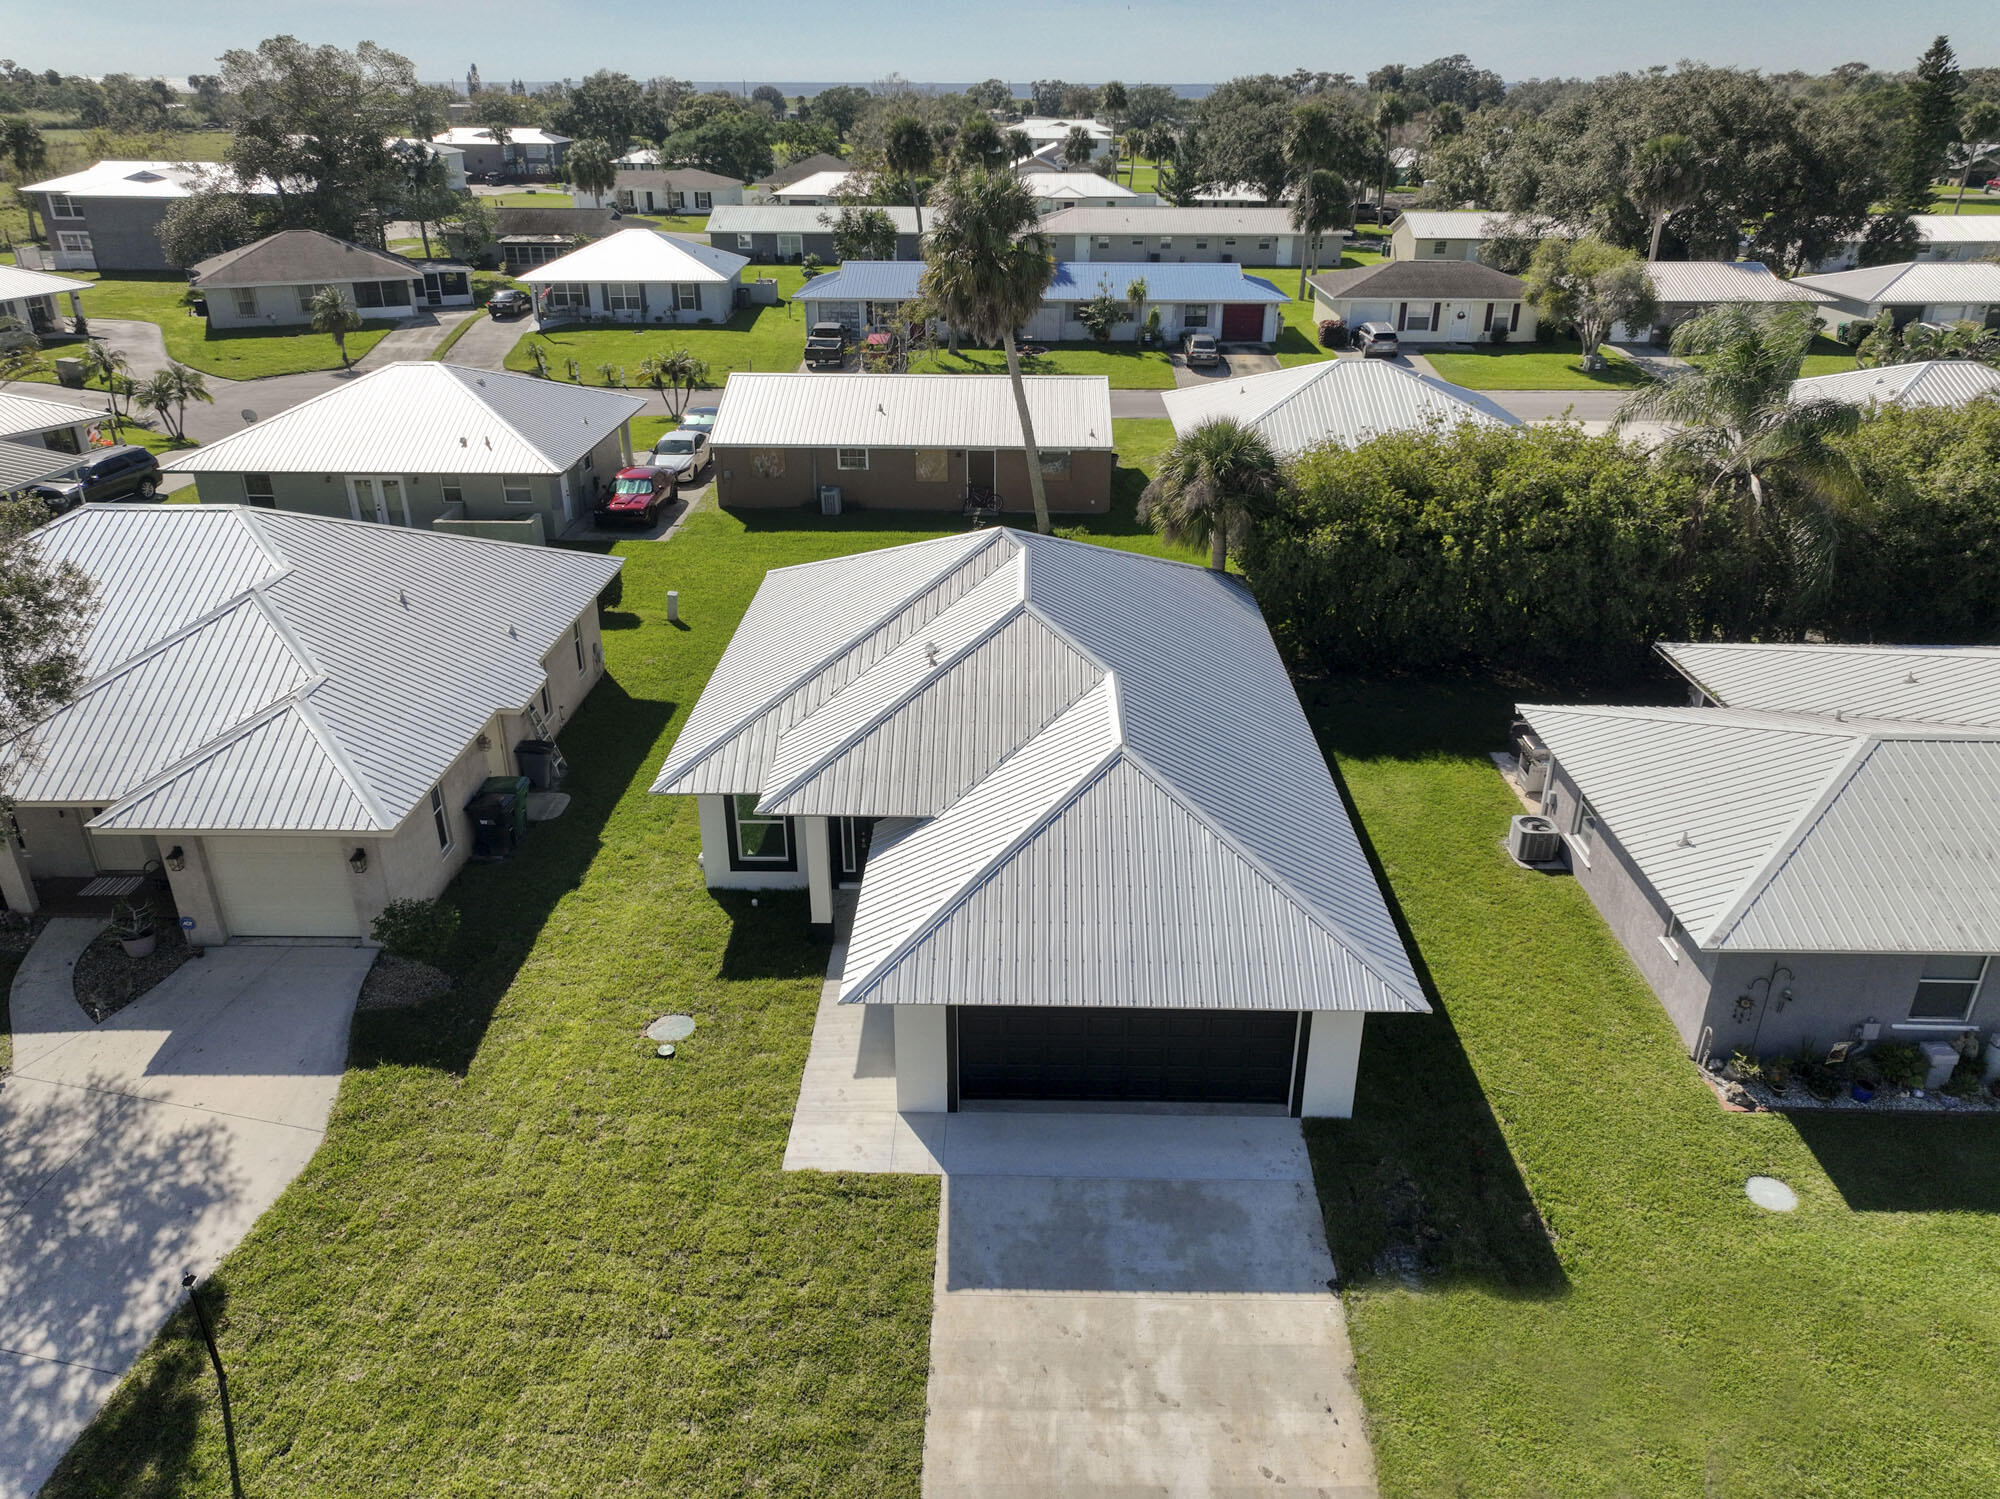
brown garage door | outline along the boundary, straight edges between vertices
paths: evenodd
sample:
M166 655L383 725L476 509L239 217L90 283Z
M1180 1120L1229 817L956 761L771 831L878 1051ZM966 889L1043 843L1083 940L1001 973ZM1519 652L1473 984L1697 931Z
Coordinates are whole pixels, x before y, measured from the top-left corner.
M957 1014L959 1093L962 1100L1075 1100L1288 1103L1298 1016L1288 1012L1225 1012L1155 1009L959 1007Z
M1220 338L1227 342L1262 341L1264 326L1264 307L1260 304L1226 304L1223 309Z

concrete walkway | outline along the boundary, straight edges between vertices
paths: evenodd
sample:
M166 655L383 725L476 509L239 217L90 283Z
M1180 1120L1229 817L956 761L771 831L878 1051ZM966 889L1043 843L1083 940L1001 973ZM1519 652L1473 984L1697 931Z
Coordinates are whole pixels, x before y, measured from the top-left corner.
M894 1036L883 1015L835 1003L844 949L834 948L785 1159L786 1168L943 1174L936 1262L923 1481L926 1499L980 1496L1233 1495L1270 1491L1360 1499L1377 1491L1347 1332L1304 1145L1296 1120L1250 1116L1006 1111L900 1116L894 1108Z
M349 1020L373 951L349 947L228 946L186 963L157 988L97 1027L72 998L70 971L102 921L52 919L16 974L11 995L15 1069L0 1085L0 1415L0 1499L32 1496L181 1299L180 1272L210 1273L307 1163L320 1142L344 1069Z

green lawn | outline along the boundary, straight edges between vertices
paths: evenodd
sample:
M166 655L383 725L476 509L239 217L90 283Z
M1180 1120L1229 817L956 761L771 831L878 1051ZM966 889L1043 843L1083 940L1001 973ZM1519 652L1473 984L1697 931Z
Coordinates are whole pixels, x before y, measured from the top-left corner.
M708 214L649 214L626 211L620 224L624 226L638 224L668 231L692 234L703 234L707 232Z
M1803 360L1801 376L1814 376L1848 371L1860 368L1852 349L1822 334L1815 338Z
M2000 214L2000 194L1989 195L1976 188L1968 188L1964 195L1962 206L1955 210L1961 214ZM1931 212L1952 215L1958 194L1957 186L1947 187L1934 186L1931 190L1932 205Z
M189 314L178 302L186 286L185 278L174 274L112 277L86 272L63 273L96 284L79 297L86 317L150 321L161 327L170 358L202 372L239 380L339 367L341 359L331 336L295 329L211 332L206 320ZM388 334L388 327L371 327L347 336L348 355L356 360ZM51 355L65 352L52 346Z
M582 384L605 385L597 366L607 363L625 369L627 383L638 386L637 368L645 358L686 348L709 364L709 385L719 387L731 371L790 371L803 360L805 329L802 312L793 304L781 302L777 305L740 311L723 324L646 329L578 328L526 333L508 354L505 362L508 369L532 372L536 368L531 350L538 347L546 350L551 377L568 380L567 361L577 360Z
M1644 372L1609 346L1602 349L1608 364L1602 372L1582 369L1580 344L1572 340L1554 343L1512 343L1504 345L1476 345L1469 349L1434 352L1419 349L1441 378L1470 389L1507 390L1592 390L1633 387L1645 383Z
M1140 350L1135 344L1060 343L1043 346L1047 353L1021 361L1026 374L1078 374L1107 376L1113 389L1171 389L1174 385L1173 368L1167 352L1157 349ZM942 350L911 361L912 372L975 373L1005 373L1005 356L999 351L965 350L955 356Z
M1386 1496L1817 1496L1992 1493L2000 1488L2000 1445L1990 1440L2000 1344L2000 1121L1724 1114L1696 1076L1662 1010L1574 882L1512 867L1499 848L1514 801L1484 755L1503 741L1514 691L1338 681L1306 686L1308 711L1339 768L1443 1012L1437 1019L1370 1023L1354 1120L1309 1126L1329 1239L1348 1289L1350 1322ZM1741 1194L1750 1173L1776 1174L1800 1192L1795 1215L1765 1215Z
M535 190L517 190L488 196L487 201L495 207L510 207L570 208L576 206L574 198L568 191L554 188Z

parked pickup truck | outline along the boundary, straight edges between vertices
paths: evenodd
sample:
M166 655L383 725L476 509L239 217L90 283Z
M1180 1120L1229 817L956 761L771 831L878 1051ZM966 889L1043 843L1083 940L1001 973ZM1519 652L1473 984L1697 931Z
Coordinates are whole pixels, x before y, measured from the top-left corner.
M805 360L809 367L828 365L842 366L846 363L849 339L846 329L840 323L824 322L812 325L809 330L805 348Z

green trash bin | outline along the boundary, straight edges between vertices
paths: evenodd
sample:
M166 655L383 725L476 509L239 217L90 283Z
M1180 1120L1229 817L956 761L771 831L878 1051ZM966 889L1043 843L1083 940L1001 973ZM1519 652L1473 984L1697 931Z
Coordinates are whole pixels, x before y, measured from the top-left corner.
M480 787L478 795L482 796L494 794L513 796L515 831L517 840L525 837L528 830L527 810L527 800L532 785L526 776L497 776L488 778Z

